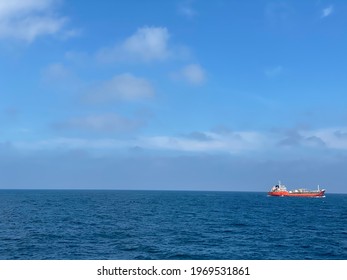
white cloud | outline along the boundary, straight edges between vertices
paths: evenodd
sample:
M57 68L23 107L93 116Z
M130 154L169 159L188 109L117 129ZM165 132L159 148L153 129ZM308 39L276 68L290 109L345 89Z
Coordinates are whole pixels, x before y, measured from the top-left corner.
M126 39L122 42L118 44L111 48L105 48L100 51L97 55L98 59L103 62L130 61L139 61L143 62L160 61L167 59L171 56L171 52L168 45L170 36L167 28L163 27L142 27L137 30L134 34Z
M93 88L87 96L87 100L93 102L103 102L120 100L129 101L135 101L150 98L154 96L155 92L153 87L149 81L143 78L136 77L130 74L127 73L115 76L111 80L105 81Z
M75 93L81 91L84 87L84 83L76 76L74 72L69 69L65 64L61 63L52 63L42 70L41 81L43 86L48 89L51 93L55 92L61 94L68 94Z
M196 14L196 13L191 7L185 6L181 6L179 9L180 14L181 14L190 19L194 17Z
M339 127L335 128L332 128L320 129L312 131L303 131L302 134L303 134L307 137L316 137L322 140L325 144L327 148L347 150L347 128Z
M59 148L72 149L78 148L89 149L121 149L135 147L140 147L145 149L163 151L200 152L224 152L233 154L250 151L254 151L261 148L266 143L267 139L261 134L254 132L243 132L226 134L222 135L210 132L205 132L209 140L204 140L184 137L166 136L162 136L140 137L136 139L129 139L123 140L110 138L98 139L68 138L64 138L52 139L34 142L18 142L14 143L15 147L34 150ZM99 132L127 132L139 127L141 123L132 120L121 118L116 115L106 115L102 116L92 116L72 119L64 123L59 124L58 128L90 131Z
M45 70L44 68L43 77L44 75L44 80L48 82L60 82L69 78L71 74L69 70L61 63L56 63L49 65Z
M196 85L202 84L205 80L205 72L203 68L200 65L196 64L189 64L191 65L187 65L182 71L183 77L189 82Z
M56 0L0 0L0 38L11 38L23 40L29 42L31 42L41 35L51 35L60 32L67 23L67 18L65 17L56 16L53 12L57 2Z
M15 14L19 15L34 11L41 11L45 10L50 7L53 3L55 1L49 0L0 0L0 16L1 18L14 16Z
M279 152L284 149L291 148L300 150L300 148L315 149L330 149L347 150L347 128L329 128L331 129L309 130L297 130L295 136L281 133L275 133L255 131L244 131L226 132L220 133L207 131L201 133L205 137L169 136L155 136L138 139L134 145L148 149L171 150L175 151L196 152L220 152L236 154L248 152ZM286 147L280 144L284 139L291 144ZM294 141L297 144L293 145Z
M122 148L123 143L113 139L92 139L94 140L79 138L67 138L61 137L59 138L28 142L22 141L14 143L14 147L25 150L41 150L62 149L109 149Z
M149 150L185 152L220 153L234 154L261 153L270 159L273 156L284 155L289 158L290 156L300 155L314 151L315 155L318 150L330 150L347 151L347 127L343 128L333 128L314 130L297 130L294 134L276 133L253 131L242 131L218 133L209 131L201 132L205 137L174 136L160 135L126 139L103 138L99 139L65 138L52 139L34 142L14 142L13 146L18 148L39 150L42 149L50 149L62 147L68 149L78 148L89 149L128 149L132 147L138 147ZM140 127L142 123L138 121L124 118L117 115L110 114L108 115L94 116L72 119L64 124L68 129L81 129L89 131L104 132L128 132Z
M141 140L141 145L139 142L139 146L152 149L158 149L191 152L218 152L237 153L259 149L264 143L263 135L253 132L247 132L231 133L227 135L222 135L210 132L204 132L208 140L204 139L201 139L182 137L156 136L147 138Z
M193 85L200 85L204 83L206 79L206 74L204 69L198 64L191 64L187 65L179 71L175 73L171 74L174 79L182 80Z
M322 11L321 18L324 18L329 16L333 13L334 9L332 5L331 5L328 7L323 9Z
M191 19L195 17L197 14L197 13L192 7L192 1L185 1L179 5L178 10L179 14L187 18L187 19Z
M142 125L141 121L126 118L114 113L110 113L108 114L96 115L92 115L84 117L80 117L72 118L66 121L61 123L55 124L55 128L60 129L76 130L80 130L90 132L129 132L134 130L138 128Z

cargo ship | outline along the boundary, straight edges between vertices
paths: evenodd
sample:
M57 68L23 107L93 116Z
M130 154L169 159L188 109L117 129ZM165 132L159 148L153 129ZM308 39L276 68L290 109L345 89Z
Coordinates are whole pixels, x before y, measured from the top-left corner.
M287 190L287 189L279 180L279 183L271 188L271 189L268 193L269 196L292 197L324 197L325 195L325 189L320 189L319 184L316 190L309 190L302 188L291 190Z

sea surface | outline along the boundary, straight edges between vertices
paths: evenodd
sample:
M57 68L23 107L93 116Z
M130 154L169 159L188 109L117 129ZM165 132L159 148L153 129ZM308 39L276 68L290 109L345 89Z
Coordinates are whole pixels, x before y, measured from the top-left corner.
M268 197L266 193L236 192L143 191L49 190L0 190L0 259L165 259L256 259L260 260L281 259L325 259L347 259L347 195L328 194L323 198Z

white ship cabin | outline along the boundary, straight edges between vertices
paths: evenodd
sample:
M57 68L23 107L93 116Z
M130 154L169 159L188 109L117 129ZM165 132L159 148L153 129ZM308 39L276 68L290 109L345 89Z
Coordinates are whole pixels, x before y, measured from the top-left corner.
M287 191L286 186L282 184L281 184L280 180L279 183L277 185L273 186L271 190L272 192L281 191Z

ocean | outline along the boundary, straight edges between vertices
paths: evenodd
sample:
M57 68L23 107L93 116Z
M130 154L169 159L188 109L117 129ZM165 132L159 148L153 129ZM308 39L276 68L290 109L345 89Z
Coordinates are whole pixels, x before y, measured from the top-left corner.
M127 259L131 260L142 259L166 260L217 259L264 260L315 259L320 260L347 259L347 194L326 194L326 198L268 197L266 193L242 192L200 192L178 191L135 191L101 190L0 190L0 259L21 259L25 260L40 259L68 260L79 259Z

